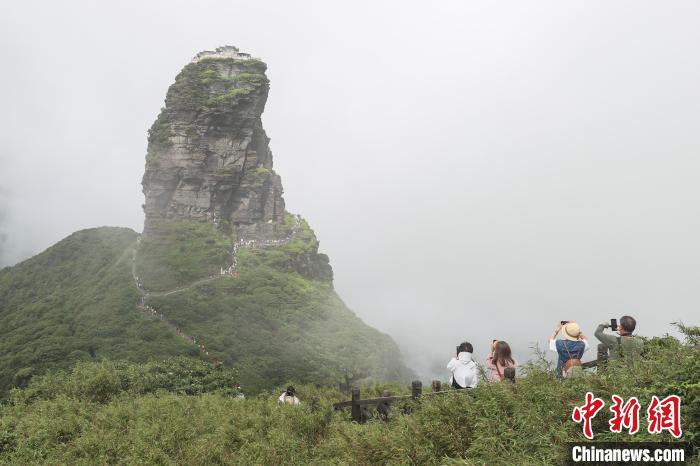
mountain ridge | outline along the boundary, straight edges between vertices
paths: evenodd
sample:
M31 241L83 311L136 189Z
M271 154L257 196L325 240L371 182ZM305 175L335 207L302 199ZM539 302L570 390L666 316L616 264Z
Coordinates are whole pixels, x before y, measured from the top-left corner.
M306 221L285 211L280 178L273 170L269 140L260 121L269 88L265 64L228 46L200 55L184 67L166 93L166 104L150 129L143 182L146 216L142 235L126 228L106 227L78 231L33 258L0 272L0 396L13 386L25 386L33 376L51 370L67 368L81 360L122 359L139 362L171 356L212 359L237 369L244 391L253 393L291 381L328 385L371 378L406 381L412 374L403 362L398 348L389 336L370 327L347 308L333 288L333 273L327 256L318 252L319 241Z

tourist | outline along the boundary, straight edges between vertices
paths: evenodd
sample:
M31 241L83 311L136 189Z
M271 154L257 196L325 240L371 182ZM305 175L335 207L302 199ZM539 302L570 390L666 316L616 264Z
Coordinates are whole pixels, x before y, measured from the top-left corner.
M486 361L486 367L491 370L491 381L502 381L504 378L504 369L518 367L516 362L512 357L510 347L506 341L492 340L491 352Z
M447 369L452 373L450 383L453 388L460 389L476 387L478 382L477 369L476 365L472 359L473 349L472 344L465 342L458 345L454 355L447 365Z
M556 373L557 378L565 378L577 375L582 371L582 363L581 358L589 346L587 339L580 330L580 326L575 322L571 321L562 321L557 324L555 330L549 335L549 349L558 354ZM555 339L561 330L563 339Z
M604 329L612 327L610 322L606 321L599 325L594 333L595 337L609 349L609 359L618 359L625 356L638 356L642 354L644 347L644 342L642 338L633 334L636 327L636 320L630 316L624 316L620 318L619 323L612 331L616 331L617 335L604 333Z
M279 403L281 404L300 405L300 400L296 397L295 392L295 388L292 386L288 386L285 392L282 393L278 399Z

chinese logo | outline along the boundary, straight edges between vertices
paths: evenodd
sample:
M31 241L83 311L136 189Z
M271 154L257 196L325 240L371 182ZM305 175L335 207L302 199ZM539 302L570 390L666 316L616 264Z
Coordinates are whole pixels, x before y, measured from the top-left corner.
M676 438L681 437L682 433L680 422L680 398L676 395L670 395L661 400L657 396L653 396L646 411L648 424L647 430L651 434L657 434L665 430L669 432ZM631 436L639 431L639 416L641 405L636 397L629 398L626 402L619 395L612 395L612 405L609 409L613 415L609 422L611 432L620 433L626 429ZM577 423L583 423L582 428L584 436L589 439L593 439L592 420L605 405L603 400L594 396L592 392L586 392L584 405L575 407L572 414L572 420Z

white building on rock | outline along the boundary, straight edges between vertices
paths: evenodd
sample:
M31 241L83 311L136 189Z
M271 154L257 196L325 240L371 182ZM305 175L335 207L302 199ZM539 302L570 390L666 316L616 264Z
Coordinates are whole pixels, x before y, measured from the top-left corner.
M192 59L192 63L198 62L206 58L229 58L246 60L249 59L258 59L254 57L247 53L240 52L238 48L234 46L227 45L225 46L219 47L214 51L204 51L200 52Z

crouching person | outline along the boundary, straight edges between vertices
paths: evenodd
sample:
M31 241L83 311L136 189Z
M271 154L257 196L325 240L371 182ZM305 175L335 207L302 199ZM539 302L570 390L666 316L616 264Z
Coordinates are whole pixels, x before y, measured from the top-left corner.
M295 394L295 390L293 386L288 386L285 392L282 393L278 399L280 404L284 404L299 405L300 401Z
M476 365L472 359L473 348L470 343L465 342L460 344L457 348L454 357L447 363L447 368L452 373L451 380L451 386L456 389L472 388L477 386L478 380L478 374Z
M579 325L572 321L561 321L556 327L549 337L549 349L558 354L558 359L556 371L557 378L565 378L575 376L582 372L582 360L583 354L589 347L587 339L582 333ZM561 330L563 339L555 339Z

